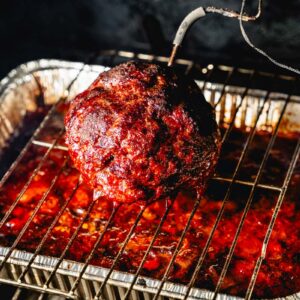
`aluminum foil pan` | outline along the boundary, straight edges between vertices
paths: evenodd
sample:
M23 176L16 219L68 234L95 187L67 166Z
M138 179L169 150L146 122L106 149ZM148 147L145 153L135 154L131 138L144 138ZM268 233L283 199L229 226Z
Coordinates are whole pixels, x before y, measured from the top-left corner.
M23 119L27 111L35 111L38 107L37 98L42 88L44 96L43 100L45 104L52 104L62 97L69 99L89 86L99 73L107 69L106 67L97 65L85 65L79 62L72 62L42 59L24 64L12 71L0 83L0 151L6 147L13 135L17 135ZM242 105L235 119L234 126L248 131L254 123L256 114L263 102L267 92L263 90L249 90L246 99L242 102L241 96L246 88L233 86L227 86L224 95L220 95L224 85L211 83L197 82L203 89L207 100L213 104L219 103L216 107L216 113L218 121L224 124L230 123L236 107ZM52 293L65 296L84 264L67 260L63 260L50 287ZM0 274L0 282L21 286L17 279L26 266L33 254L24 251L14 250ZM39 255L35 259L30 271L25 277L23 287L39 290L37 286L42 286L41 279L48 275L53 269L58 259L53 257ZM288 95L276 93L271 93L267 96L270 100L266 106L258 122L258 130L266 130L271 131L278 120L281 111ZM91 299L99 287L101 282L108 272L108 269L90 265L86 270L75 296L84 299ZM279 131L285 133L300 133L300 97L292 96L285 112ZM105 299L120 299L130 284L134 275L114 270L105 289ZM131 295L132 299L151 299L151 294L155 293L160 281L140 276L144 280L142 285L137 282ZM166 283L160 295L168 298L181 299L185 295L186 287L180 284ZM193 288L190 293L190 299L209 299L213 298L213 293L203 289ZM240 298L222 294L218 294L217 299L235 300ZM0 260L5 256L10 248L0 247ZM300 293L284 298L285 299L300 299ZM67 88L77 75L77 78L71 89L67 94Z

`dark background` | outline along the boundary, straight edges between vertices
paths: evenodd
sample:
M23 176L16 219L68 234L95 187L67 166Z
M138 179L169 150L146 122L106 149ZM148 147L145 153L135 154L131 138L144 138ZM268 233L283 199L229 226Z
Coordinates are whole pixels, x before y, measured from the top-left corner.
M0 0L0 74L1 78L13 68L24 62L40 58L59 58L71 60L82 60L89 53L96 50L113 49L123 49L167 55L170 49L170 45L178 25L187 13L198 6L206 6L211 5L240 10L241 0L155 0L151 1L141 0L80 0L54 0L24 1ZM233 20L216 15L210 15L195 24L186 39L180 56L210 62L220 62L233 65L254 66L261 68L270 68L270 64L246 45L240 33L237 20ZM278 59L294 66L300 66L300 0L265 0L262 17L259 21L246 25L246 29L254 43ZM247 13L255 13L257 2L252 0L248 0Z

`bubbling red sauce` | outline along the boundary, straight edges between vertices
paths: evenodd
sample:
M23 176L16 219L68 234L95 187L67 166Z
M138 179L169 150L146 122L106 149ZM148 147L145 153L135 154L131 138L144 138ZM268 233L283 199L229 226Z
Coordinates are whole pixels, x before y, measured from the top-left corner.
M300 168L298 164L274 228L267 250L267 254L258 276L253 295L259 298L266 297L271 298L294 294L300 290L300 213L299 206ZM278 193L259 188L255 194L237 243L229 268L221 288L221 292L232 295L244 296L252 274L256 260L261 254L262 243L278 197ZM194 216L170 274L169 280L177 283L186 284L191 278L198 258L208 238L228 187L228 183L212 180ZM225 212L216 230L195 284L197 287L214 290L243 212L251 188L235 184L225 207ZM158 279L162 278L194 205L195 196L191 193L183 192L178 194L149 255L142 269L142 275ZM55 149L51 153L0 231L0 245L11 246L65 160L68 154L64 151ZM46 233L48 228L70 195L79 177L78 171L69 162L18 244L18 249L34 252ZM83 183L79 187L47 239L41 250L41 254L59 257L85 214L93 198L93 192ZM166 199L149 204L145 211L116 267L119 270L134 273L138 267L166 208ZM94 254L91 264L109 268L121 247L141 208L140 203L122 204ZM103 198L99 198L84 222L75 240L66 254L66 258L79 262L84 262L114 209L112 202ZM3 216L17 196L46 151L44 147L32 146L0 192L0 211ZM261 182L266 184L281 185L296 141L294 137L278 137L267 163ZM224 145L217 171L217 175L230 177L240 155L247 135L235 130L231 135L231 141ZM241 170L240 180L253 180L270 136L262 133L256 136ZM53 140L51 133L43 136L43 140Z

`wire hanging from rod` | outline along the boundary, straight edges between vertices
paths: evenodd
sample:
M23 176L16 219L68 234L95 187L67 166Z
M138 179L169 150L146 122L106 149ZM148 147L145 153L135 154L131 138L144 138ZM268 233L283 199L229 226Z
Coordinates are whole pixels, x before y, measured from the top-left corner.
M243 25L243 22L255 21L261 16L262 12L262 0L258 0L258 6L256 15L249 16L244 13L246 2L246 0L242 0L241 8L240 13L227 9L222 8L218 8L211 6L205 8L201 7L196 9L186 16L180 25L178 29L175 37L173 41L173 46L171 54L169 59L168 66L172 66L174 62L178 49L182 42L187 31L193 23L202 17L209 13L216 13L226 17L235 18L239 20L239 24L241 33L246 43L253 49L260 54L265 57L274 64L279 67L300 75L300 70L280 62L272 57L263 50L253 44L246 32Z
M253 44L252 42L245 31L243 24L243 20L242 16L243 16L246 3L246 0L242 0L241 11L240 9L239 19L239 24L241 33L244 39L249 46L257 52L265 57L274 64L277 65L277 66L300 75L300 70L296 68L292 67L280 62L272 57L264 51ZM260 0L260 5L259 3L260 10L261 12L261 1L263 0Z
M173 46L171 54L169 59L168 66L172 66L179 47L182 43L185 36L188 30L193 24L194 22L210 13L215 13L220 14L226 17L235 18L242 20L246 22L251 21L255 21L260 17L262 9L261 10L262 4L262 0L259 0L258 5L257 13L253 16L249 16L245 14L236 12L228 9L218 8L212 6L204 8L205 7L200 7L194 10L187 15L181 23L176 33L175 37L173 41Z

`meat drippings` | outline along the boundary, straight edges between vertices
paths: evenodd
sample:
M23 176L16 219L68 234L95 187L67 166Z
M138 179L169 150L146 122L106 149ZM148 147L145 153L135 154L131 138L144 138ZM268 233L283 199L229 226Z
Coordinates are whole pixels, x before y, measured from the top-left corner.
M293 175L289 190L275 225L267 251L267 255L259 273L253 295L260 298L290 295L300 290L300 213L299 208L300 166L299 162ZM234 295L244 296L256 261L261 252L262 243L278 194L274 192L258 188L237 243L235 252L220 292ZM212 180L205 195L202 199L186 235L171 272L169 280L184 284L189 282L197 260L210 233L228 186L228 184ZM196 282L197 287L213 290L218 280L249 193L249 187L235 185L233 191L225 207L224 215L215 233ZM195 195L186 192L178 194L158 237L142 269L142 275L160 279L164 273L192 209ZM62 165L67 153L63 151L54 149L43 166L0 231L0 242L2 246L11 246L28 219L36 205L48 188L52 179ZM79 177L78 171L69 163L45 201L18 245L18 249L34 252L60 209L70 195ZM50 234L41 250L41 254L58 257L61 253L84 215L93 198L93 193L88 186L82 183ZM134 273L137 269L166 208L165 200L150 203L142 217L116 267L119 270ZM140 210L140 203L135 203L122 205L104 236L90 263L97 266L110 267ZM91 250L97 238L101 233L113 209L113 203L102 196L95 204L65 257L79 262L84 262ZM37 146L32 146L0 192L1 217L7 211L47 149ZM268 184L281 185L296 141L293 137L279 137L272 150L263 175L262 182ZM223 148L217 171L219 176L230 177L240 155L247 135L239 131L233 131ZM259 133L255 138L245 161L239 180L252 180L259 166L270 135L265 133ZM45 135L44 140L53 141L52 135Z

